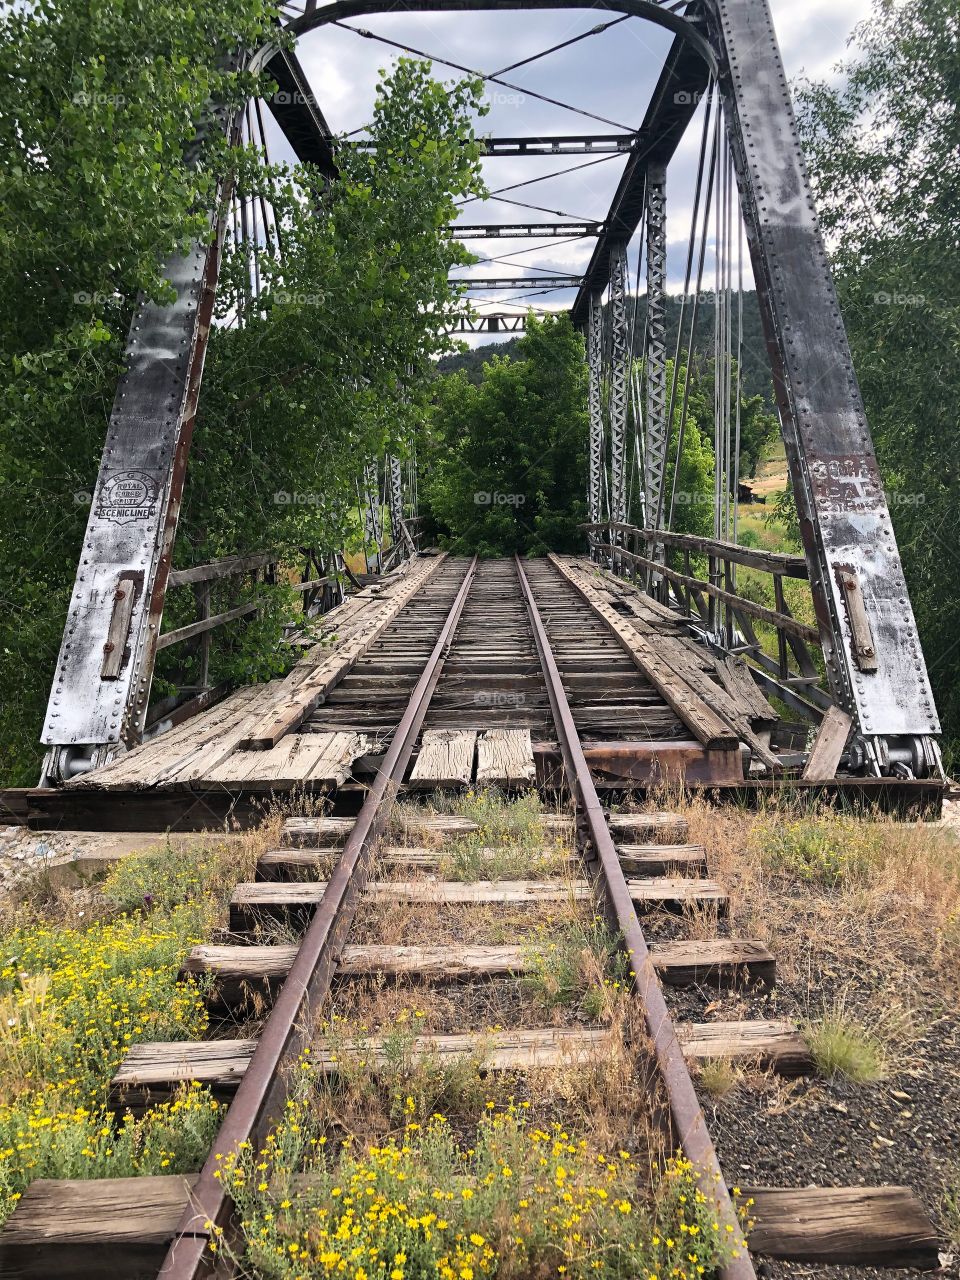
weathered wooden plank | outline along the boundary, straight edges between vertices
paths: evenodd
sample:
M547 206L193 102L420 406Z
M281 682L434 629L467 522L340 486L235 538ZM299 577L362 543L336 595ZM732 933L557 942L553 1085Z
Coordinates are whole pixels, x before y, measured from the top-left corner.
M655 646L598 596L597 591L585 574L568 566L557 556L551 555L550 560L564 577L572 584L604 620L623 648L680 719L705 746L721 749L737 745L738 738L729 725L681 678L660 657Z
M61 1180L39 1179L30 1184L0 1233L0 1274L7 1280L50 1280L55 1276L72 1280L103 1280L106 1275L122 1280L156 1275L189 1196L196 1174L91 1180Z
M149 1105L167 1100L181 1084L197 1081L207 1086L219 1097L229 1096L235 1089L253 1055L256 1045L256 1040L151 1042L130 1046L111 1082L110 1102L117 1109L128 1108L136 1112Z
M412 1059L435 1058L451 1061L473 1056L482 1070L496 1072L580 1064L603 1053L610 1040L609 1030L572 1027L419 1036L413 1040L410 1050ZM184 1080L196 1080L227 1096L236 1089L248 1066L256 1043L248 1039L208 1042L217 1046L217 1053L196 1061L193 1068L184 1067L180 1042L150 1044L150 1055L140 1054L135 1067L128 1067L129 1052L117 1075L124 1074L123 1099L136 1112L160 1098L169 1097ZM383 1038L371 1037L331 1050L319 1044L310 1058L315 1067L331 1075L337 1070L337 1060L347 1053L361 1054L370 1067L390 1061ZM114 1094L120 1094L115 1077Z
M267 851L259 858L257 872L258 880L292 878L303 869L326 870L338 853L336 848L320 849L280 849ZM435 871L449 856L449 850L441 846L422 846L390 845L377 851L375 862L381 866L417 868ZM492 861L502 855L499 848L485 847L475 851L481 863ZM545 851L544 858L549 858L551 867L575 862L573 855L558 860L550 851Z
M274 747L263 752L235 751L205 775L203 782L226 787L242 786L248 789L270 789L274 787L289 787L309 781L318 784L339 786L349 777L352 764L368 749L368 740L365 735L349 732L340 731L324 733L289 734Z
M412 975L438 980L456 980L481 975L490 976L524 972L529 966L528 953L518 946L481 946L456 944L448 946L412 946L406 947L382 945L346 946L338 963L338 974L350 976L382 974L393 976Z
M939 1240L931 1220L912 1191L904 1186L866 1187L742 1188L744 1196L753 1200L749 1215L756 1221L749 1235L750 1250L760 1255L785 1260L837 1266L911 1267L930 1271L939 1267Z
M831 706L825 713L802 774L804 781L811 782L821 782L832 781L836 776L838 767L852 724L852 718L837 706Z
M492 729L480 735L477 744L477 769L476 780L478 785L504 785L513 786L532 783L536 776L530 729Z
M767 986L774 985L776 974L776 960L762 941L727 939L700 940L695 939L649 944L654 966L662 981L669 985L680 986L695 984L733 984L744 979Z
M337 964L337 973L343 977L376 976L408 976L440 981L459 981L466 978L522 973L529 965L528 953L516 946L410 946L369 945L345 947ZM299 949L295 943L274 945L203 945L192 948L182 968L182 974L209 977L215 981L213 1002L233 1007L264 997L271 998L285 979Z
M262 750L272 747L286 734L296 728L329 690L350 670L357 658L371 647L386 628L392 623L403 608L437 571L444 560L444 555L429 560L424 567L408 575L400 588L374 610L361 629L332 653L328 653L306 676L298 669L278 685L274 704L250 726L240 744L241 749Z
M411 785L448 787L469 784L472 778L474 755L477 736L476 730L466 731L442 729L425 731L423 735L418 756L409 780Z
M281 831L281 842L285 847L298 848L327 848L341 846L354 826L353 818L316 817L286 819ZM396 823L401 824L405 835L418 837L427 834L439 840L477 833L479 825L471 820L450 815L426 815L422 817L402 813L397 816Z
M586 881L476 881L471 883L425 880L404 882L371 882L364 888L364 899L377 902L402 902L423 905L481 905L492 904L515 905L591 900L592 892ZM326 882L294 882L269 881L237 884L230 905L230 928L236 931L248 930L260 915L275 917L309 915L319 906L326 889Z
M664 812L611 813L608 817L608 824L616 839L654 837L661 842L685 840L689 832L688 822L681 815ZM353 826L353 819L330 817L296 817L285 820L281 832L281 843L284 847L315 848L334 847L343 843ZM401 814L404 830L410 836L428 835L437 839L449 839L476 833L479 829L478 824L470 819L444 814L427 814L421 817ZM573 820L561 814L544 814L540 821L546 831L559 836L572 835L574 828Z
M705 876L707 871L706 851L702 845L661 845L617 844L617 852L625 872L648 877L681 875L692 876Z
M722 886L713 880L659 876L647 878L627 879L627 886L633 901L640 908L662 907L676 909L703 907L712 908L722 914L726 912L728 905L728 898Z
M680 1024L675 1028L685 1056L691 1060L707 1061L719 1058L756 1063L762 1069L772 1069L785 1076L799 1076L815 1073L815 1064L807 1042L793 1022L773 1020L752 1020Z
M254 699L262 695L262 687L247 687L237 691L209 710L142 744L105 767L77 777L65 785L72 790L108 789L114 790L150 786L168 771L194 754L202 745L213 739L243 716Z

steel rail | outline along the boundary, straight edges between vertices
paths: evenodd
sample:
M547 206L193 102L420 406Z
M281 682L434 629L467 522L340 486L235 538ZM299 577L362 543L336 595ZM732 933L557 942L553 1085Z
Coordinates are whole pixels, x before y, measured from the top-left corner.
M660 1076L667 1092L675 1139L693 1166L702 1190L714 1204L722 1227L731 1226L738 1239L743 1234L680 1046L589 768L547 633L519 555L514 558L540 659L569 786L577 806L578 827L584 829L598 859L604 892L621 933L631 962L635 994L641 1006ZM721 1271L722 1280L756 1280L756 1274L747 1249L737 1258L731 1258Z
M374 843L383 833L475 577L477 559L471 561L430 656L420 676L328 884L324 897L303 937L299 951L263 1029L255 1051L197 1181L159 1273L158 1280L198 1280L213 1273L218 1258L209 1247L229 1225L233 1211L232 1201L215 1175L222 1160L246 1141L258 1146L281 1111L287 1091L285 1071L312 1037L314 1016L330 987L336 963L369 875Z

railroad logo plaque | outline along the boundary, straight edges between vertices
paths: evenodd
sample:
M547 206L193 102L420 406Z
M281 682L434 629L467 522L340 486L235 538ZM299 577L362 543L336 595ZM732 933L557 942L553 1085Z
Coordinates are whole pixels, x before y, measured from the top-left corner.
M98 496L96 514L99 518L121 525L149 520L156 514L160 485L155 479L144 471L131 470L115 473L106 477Z

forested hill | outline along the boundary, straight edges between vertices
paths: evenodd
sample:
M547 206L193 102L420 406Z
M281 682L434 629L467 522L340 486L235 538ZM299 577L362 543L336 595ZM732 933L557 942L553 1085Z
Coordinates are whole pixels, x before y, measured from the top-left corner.
M743 295L743 373L746 394L760 394L772 403L772 382L763 335L756 291L745 291ZM462 354L442 357L437 367L444 373L463 369L471 382L480 383L482 364L498 354L514 357L517 337L504 342L484 345ZM708 360L713 355L715 320L714 294L704 291L700 296L695 335L695 350ZM667 343L668 355L675 351L677 330L681 306L680 295L668 296L667 313ZM639 297L634 345L636 353L641 349L646 311L646 294ZM689 303L683 320L686 334L691 310ZM734 328L737 315L737 295L733 296Z

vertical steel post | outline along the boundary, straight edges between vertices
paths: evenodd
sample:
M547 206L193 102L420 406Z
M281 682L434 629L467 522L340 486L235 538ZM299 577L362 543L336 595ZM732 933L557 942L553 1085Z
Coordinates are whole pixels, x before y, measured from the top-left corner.
M604 443L604 430L601 383L602 375L602 307L600 294L592 294L590 298L587 324L586 343L588 367L589 448L588 510L590 523L597 524L603 520L602 499L602 463Z
M391 525L391 533L393 542L398 544L402 542L401 525L403 514L403 492L401 463L399 458L393 455L388 455L386 461L388 496L388 507Z
M627 523L626 496L626 429L628 402L628 380L631 355L628 349L629 329L627 319L627 269L626 246L621 241L611 250L610 311L611 337L611 357L609 399L611 466L611 491L610 516L612 523Z
M367 550L368 571L378 571L383 541L383 532L379 482L379 467L374 459L365 466L363 482L365 506L365 540L368 546L372 543L376 549L372 554Z
M136 303L124 355L125 370L120 379L108 428L41 739L49 747L40 784L58 781L106 762L119 744L134 745L145 725L158 640L220 264L229 193L223 189L211 218L211 239L169 259L162 273L177 295L173 304L159 304L141 296ZM216 113L203 128L222 128L235 140L240 114L229 117Z
M647 170L646 265L647 295L646 385L644 439L644 483L645 521L648 528L658 529L662 527L665 471L669 439L667 408L666 331L665 306L667 258L665 187L666 167L658 164ZM655 559L659 559L660 547L653 545L650 555Z

